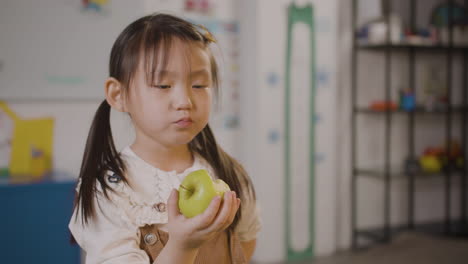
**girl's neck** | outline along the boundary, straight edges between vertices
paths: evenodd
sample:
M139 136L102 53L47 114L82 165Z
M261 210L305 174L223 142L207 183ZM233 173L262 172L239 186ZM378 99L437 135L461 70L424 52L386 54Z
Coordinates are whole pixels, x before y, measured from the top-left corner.
M179 173L184 171L193 165L194 160L193 156L188 147L188 145L183 145L175 147L167 147L159 145L154 145L142 144L136 141L130 146L132 151L136 154L142 159L151 165L155 167L164 171L175 171Z

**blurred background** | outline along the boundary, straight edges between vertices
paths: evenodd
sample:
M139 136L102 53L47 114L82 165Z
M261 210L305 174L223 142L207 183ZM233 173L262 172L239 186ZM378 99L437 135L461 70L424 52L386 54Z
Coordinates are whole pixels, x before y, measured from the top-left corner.
M451 0L195 0L0 0L0 254L7 263L80 263L80 251L76 245L71 245L67 226L72 209L73 189L78 175L86 139L94 112L104 98L103 87L112 43L123 28L138 17L155 12L164 12L181 16L210 30L219 42L212 47L221 69L222 92L211 122L219 143L245 166L254 183L263 226L257 240L253 263L465 263L468 258L467 187L467 117L468 1ZM127 115L112 111L112 129L118 149L130 144L134 131Z

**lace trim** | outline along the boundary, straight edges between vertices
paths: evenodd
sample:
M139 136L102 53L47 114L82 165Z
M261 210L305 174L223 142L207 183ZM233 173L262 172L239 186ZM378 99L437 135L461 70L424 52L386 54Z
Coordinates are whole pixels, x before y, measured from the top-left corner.
M119 214L124 221L129 221L140 227L145 225L158 224L164 224L168 222L168 211L160 212L153 206L159 203L166 203L172 189L178 187L185 176L191 172L200 169L206 169L212 174L212 169L202 162L201 157L195 156L194 164L181 173L175 171L164 171L149 164L138 156L127 146L121 153L129 166L126 168L130 171L126 172L131 174L134 169L138 174L142 170L146 173L153 175L149 184L153 185L154 192L154 196L149 199L143 198L135 193L131 187L121 182L112 185L118 194L113 197L119 209Z

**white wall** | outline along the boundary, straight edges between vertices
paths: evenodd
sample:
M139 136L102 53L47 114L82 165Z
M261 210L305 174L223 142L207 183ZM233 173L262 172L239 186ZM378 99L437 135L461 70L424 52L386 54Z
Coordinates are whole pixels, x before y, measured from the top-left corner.
M242 91L241 130L242 147L240 157L253 178L262 210L263 228L258 241L258 247L253 259L264 262L285 260L284 216L285 212L284 197L284 125L284 92L286 37L287 19L286 15L287 7L292 1L285 0L271 1L251 1L243 0L241 4L241 12L244 18L241 25L242 40L241 45L242 56L240 64L244 66L241 82ZM320 81L313 78L317 83L316 108L319 116L316 128L316 171L314 200L315 204L315 229L314 248L316 255L328 255L335 251L336 198L335 194L336 182L336 133L336 51L337 1L297 1L299 5L313 2L316 26L316 38L317 70ZM280 141L272 145L267 136L273 131L279 131ZM279 84L274 86L268 83L268 76L272 73L278 74ZM307 211L303 211L303 217L307 217Z

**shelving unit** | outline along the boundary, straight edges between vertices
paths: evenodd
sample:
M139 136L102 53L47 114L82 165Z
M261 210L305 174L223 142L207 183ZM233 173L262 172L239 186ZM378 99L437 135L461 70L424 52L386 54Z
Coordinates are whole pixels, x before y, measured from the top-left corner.
M467 237L468 232L467 211L468 196L467 191L467 138L468 110L467 97L468 83L467 79L468 53L468 46L453 46L453 27L449 28L449 45L431 45L385 44L375 45L361 43L354 33L351 58L351 103L352 107L351 126L351 154L352 174L351 205L352 245L355 250L362 247L361 239L367 239L371 244L389 242L394 234L406 230L413 230L446 236ZM364 51L380 52L386 61L383 70L385 74L383 87L385 95L383 99L387 101L391 101L392 83L392 70L391 63L393 53L407 54L409 69L409 81L408 86L413 94L416 90L416 54L422 54L432 53L445 54L446 82L448 103L445 110L435 111L428 111L421 107L416 107L413 111L395 110L375 111L358 105L357 100L359 96L358 71L358 54ZM416 138L415 134L416 120L422 115L429 115L440 116L444 119L445 141L446 147L450 153L450 144L454 130L455 117L461 121L461 145L464 152L464 168L456 170L449 168L440 173L416 173L403 171L404 156L401 161L401 172L396 172L390 167L391 139L392 128L395 115L407 117L407 143L409 157L417 158L415 147ZM385 123L384 148L384 167L377 169L371 169L359 168L357 161L358 150L357 137L359 130L357 120L358 116L371 116L375 118L383 118ZM429 223L417 223L415 219L415 206L416 188L419 181L435 177L443 177L444 183L444 222ZM384 198L383 219L383 225L377 228L369 229L363 229L358 227L358 198L359 187L358 180L362 178L369 180L376 180L382 183L384 187L383 198ZM408 209L408 217L405 226L392 226L390 222L391 214L391 185L393 181L407 181L408 185L407 195ZM455 56L462 56L462 105L453 105L451 99L453 90L452 66ZM451 201L453 177L460 177L460 219L454 222L451 216L454 209ZM417 0L407 1L410 14L410 29L414 32L416 28ZM357 32L357 18L358 0L353 0L352 17L353 32ZM454 4L455 0L449 0L444 3ZM464 0L463 4L468 9L468 1ZM387 32L387 39L390 39L391 32ZM386 19L388 25L390 19L387 13ZM391 1L384 1L390 5ZM448 21L452 20L451 14ZM392 9L389 5L388 10Z
M393 50L397 50L402 49L400 50L411 49L416 49L420 51L425 51L423 50L432 51L441 51L443 52L449 50L447 49L451 49L456 52L464 52L468 51L468 46L455 46L433 45L423 45L395 44L391 44L387 45L381 44L377 45L365 44L358 44L356 48L362 50L384 50L389 48Z

